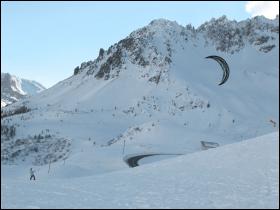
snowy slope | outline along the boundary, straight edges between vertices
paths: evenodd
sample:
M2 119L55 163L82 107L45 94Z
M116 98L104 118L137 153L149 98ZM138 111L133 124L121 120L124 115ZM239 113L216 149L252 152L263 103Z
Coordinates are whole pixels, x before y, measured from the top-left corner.
M44 86L37 82L33 80L21 79L21 87L24 93L28 95L33 95L42 91L46 89Z
M61 172L63 171L63 176L49 177L55 170L48 175L48 166L35 167L37 181L28 181L28 166L17 167L13 166L2 166L1 175L1 208L261 208L266 209L279 208L279 133L275 132L267 135L209 150L173 158L133 168L129 168L101 175L87 176L82 167L74 170L77 176L73 178L69 169L71 163L60 164Z
M29 164L40 165L65 160L75 164L87 164L87 174L100 173L123 168L122 156L133 153L192 153L200 150L200 140L211 141L224 145L275 131L279 129L279 19L271 20L259 17L238 22L222 18L212 19L196 29L189 25L185 27L174 22L162 19L154 20L148 25L133 32L128 36L106 50L101 49L98 58L92 61L85 62L76 68L73 75L39 94L11 105L3 109L1 136L1 163L6 164ZM221 68L214 60L204 59L209 55L220 55L228 62L231 71L229 79L224 85L218 86L222 76ZM276 121L275 127L269 120ZM124 142L126 149L122 153ZM89 168L87 162L93 163Z
M27 95L33 95L42 91L43 90L47 89L37 82L32 80L22 79L8 73L1 73L1 107L5 106L18 100L23 98Z

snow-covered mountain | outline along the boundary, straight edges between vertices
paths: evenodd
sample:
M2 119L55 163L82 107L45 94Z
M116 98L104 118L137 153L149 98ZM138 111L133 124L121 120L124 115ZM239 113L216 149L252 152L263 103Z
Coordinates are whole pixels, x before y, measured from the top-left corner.
M217 142L222 145L239 141L278 130L279 108L279 18L272 20L261 17L257 17L239 22L229 20L224 16L205 23L196 29L190 25L182 26L175 22L162 19L154 20L148 25L133 32L127 37L105 50L100 48L99 56L94 60L83 63L74 69L74 75L60 82L43 92L4 108L1 113L1 159L3 164L20 163L20 161L36 165L40 165L67 159L73 165L77 164L82 167L85 174L116 170L126 166L122 159L122 155L134 153L190 153L200 150L200 140ZM218 62L204 58L210 55L218 55L226 60L230 69L229 80L223 85L218 85L222 77L222 72Z
M9 104L13 103L23 98L28 95L33 95L42 91L46 89L46 88L37 82L32 80L22 79L8 73L1 73L1 108L6 105Z

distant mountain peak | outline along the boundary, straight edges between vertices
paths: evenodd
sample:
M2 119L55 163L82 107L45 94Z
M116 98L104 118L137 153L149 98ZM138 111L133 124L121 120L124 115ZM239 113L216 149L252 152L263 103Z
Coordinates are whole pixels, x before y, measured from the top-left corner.
M33 80L22 79L16 76L12 75L8 73L1 73L1 107L2 107L8 104L13 103L24 97L28 95L33 95L47 88L44 87L44 86L37 82Z

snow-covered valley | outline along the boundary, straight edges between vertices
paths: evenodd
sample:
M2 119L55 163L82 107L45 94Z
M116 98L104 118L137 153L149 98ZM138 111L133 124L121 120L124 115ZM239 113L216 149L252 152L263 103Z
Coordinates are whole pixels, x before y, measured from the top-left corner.
M48 173L48 166L36 167L38 177L36 181L28 181L29 175L26 170L27 166L2 166L1 179L1 208L267 208L279 208L279 132L217 148L147 164L134 168L123 169L113 172L97 175L87 175L87 169L79 164L74 165L69 161L59 163Z

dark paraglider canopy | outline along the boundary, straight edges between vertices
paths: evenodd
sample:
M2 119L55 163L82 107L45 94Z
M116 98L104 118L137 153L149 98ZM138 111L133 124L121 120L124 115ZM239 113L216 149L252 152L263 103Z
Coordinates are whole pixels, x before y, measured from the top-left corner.
M219 63L223 71L223 77L220 83L218 84L220 85L224 84L228 79L229 75L230 72L229 67L227 63L222 57L214 55L210 55L212 56L208 56L204 58L209 58L213 59Z

